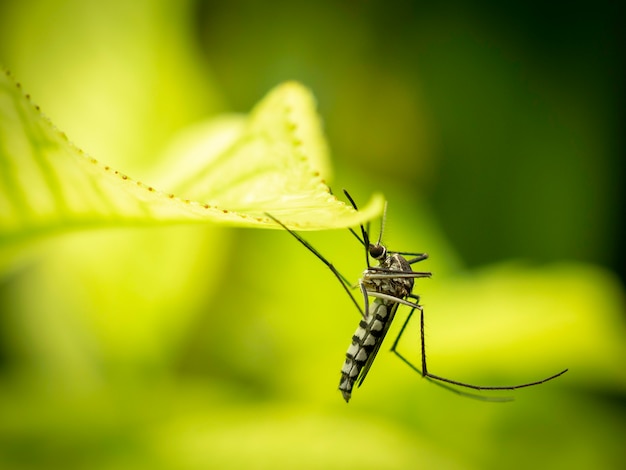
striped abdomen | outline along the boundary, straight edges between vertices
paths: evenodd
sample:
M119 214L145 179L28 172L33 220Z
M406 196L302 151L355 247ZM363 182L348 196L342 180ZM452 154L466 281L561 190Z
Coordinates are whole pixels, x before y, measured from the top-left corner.
M361 320L346 354L346 358L342 368L339 388L347 403L350 399L354 383L358 381L358 387L362 384L382 343L397 309L398 303L376 299L369 307L369 317Z

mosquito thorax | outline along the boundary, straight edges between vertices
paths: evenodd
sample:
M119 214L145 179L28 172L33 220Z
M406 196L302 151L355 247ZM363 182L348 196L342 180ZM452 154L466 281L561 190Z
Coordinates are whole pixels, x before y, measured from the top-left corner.
M386 247L380 244L375 244L377 245L370 244L368 249L369 253L370 256L374 259L379 261L385 257L387 252Z

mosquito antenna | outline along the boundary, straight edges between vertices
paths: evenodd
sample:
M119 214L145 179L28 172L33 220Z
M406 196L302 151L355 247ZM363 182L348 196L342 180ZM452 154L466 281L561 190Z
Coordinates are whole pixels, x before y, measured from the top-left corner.
M383 212L383 215L381 219L381 223L379 236L378 240L377 245L381 245L385 224L387 211L387 202L385 201Z

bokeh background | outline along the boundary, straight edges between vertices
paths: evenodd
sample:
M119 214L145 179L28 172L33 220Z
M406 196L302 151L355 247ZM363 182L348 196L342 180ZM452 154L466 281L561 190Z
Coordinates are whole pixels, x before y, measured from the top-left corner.
M4 275L0 289L0 468L191 468L622 468L626 461L626 399L624 291L624 69L622 11L607 1L563 6L534 2L456 1L438 5L406 1L348 1L288 2L157 0L101 1L0 1L0 59L58 127L89 154L147 183L179 130L223 112L246 112L273 86L287 79L300 80L315 92L334 158L333 189L349 188L356 200L365 202L373 191L383 191L390 202L385 239L391 248L431 253L423 268L434 271L433 279L417 283L426 311L431 372L475 383L515 383L538 379L569 366L570 372L553 383L515 393L512 404L487 403L455 396L420 379L392 355L381 352L365 384L346 406L336 389L342 360L359 316L325 267L284 232L192 226L111 230L70 234L49 240L35 258ZM305 234L348 277L356 280L363 268L363 253L347 231ZM402 348L418 363L416 329L411 329Z

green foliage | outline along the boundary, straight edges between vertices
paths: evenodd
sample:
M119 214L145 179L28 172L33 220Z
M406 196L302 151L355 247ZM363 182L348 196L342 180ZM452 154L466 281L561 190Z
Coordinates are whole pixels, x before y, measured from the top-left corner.
M496 28L477 15L453 14L449 9L401 10L382 2L337 7L337 2L293 3L171 1L99 2L38 0L0 3L0 56L59 128L98 160L97 164L62 137L6 76L0 89L2 260L4 266L0 295L0 467L9 469L390 468L621 468L626 428L622 402L626 393L623 286L607 268L581 261L566 246L601 246L603 224L571 223L571 213L601 218L609 213L594 195L603 178L583 184L590 168L601 173L602 134L589 138L594 109L584 105L577 132L552 132L553 115L536 115L545 104L526 56L495 37L515 38L521 28ZM416 283L426 314L426 338L431 372L467 382L501 385L535 380L567 367L571 370L555 382L515 392L512 404L485 403L458 397L420 379L383 347L364 385L346 406L337 390L341 362L360 317L326 267L284 232L236 228L271 226L255 220L266 210L301 230L356 223L355 214L331 198L321 180L331 177L328 152L310 96L293 79L313 85L335 155L336 180L360 201L381 188L390 200L384 241L390 249L430 252L420 269L433 271L433 278ZM357 280L365 265L362 246L345 230L303 234L350 279ZM573 120L597 86L558 87L557 103ZM565 231L568 237L558 262L509 259L521 253L549 252ZM419 364L419 327L414 321L399 347ZM580 136L594 152L592 163L568 159ZM245 110L276 83L284 83L245 116L224 113L228 108ZM455 238L462 240L483 263L470 270ZM507 256L486 263L495 243ZM373 217L381 207L377 198L362 217ZM441 228L444 220L455 220L455 230ZM579 70L581 54L573 54L574 71ZM565 152L557 135L567 135ZM549 188L564 193L551 200ZM539 184L526 176L541 173ZM489 108L490 92L499 104ZM586 77L602 68L587 67Z
M383 201L379 196L359 214L333 197L322 179L331 177L325 141L321 133L312 98L306 89L295 83L288 83L276 89L254 110L249 118L237 117L213 121L179 145L186 147L174 154L168 166L156 170L167 180L154 185L134 180L124 173L85 155L48 121L11 80L7 73L0 76L0 102L2 106L0 164L3 170L0 197L0 243L5 250L28 239L76 229L207 221L232 225L277 228L264 212L270 212L288 226L298 229L323 229L353 226L381 213Z

